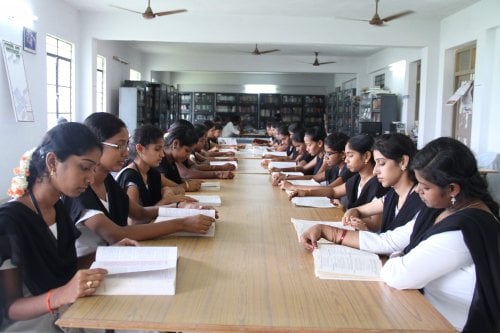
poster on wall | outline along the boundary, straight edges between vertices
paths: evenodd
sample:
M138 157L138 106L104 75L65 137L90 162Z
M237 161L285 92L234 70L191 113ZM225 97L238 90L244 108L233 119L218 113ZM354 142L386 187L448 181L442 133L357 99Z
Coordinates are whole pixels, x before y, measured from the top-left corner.
M22 47L20 46L4 40L2 43L2 48L7 77L11 95L11 100L17 122L33 122L34 118L27 81L22 54Z

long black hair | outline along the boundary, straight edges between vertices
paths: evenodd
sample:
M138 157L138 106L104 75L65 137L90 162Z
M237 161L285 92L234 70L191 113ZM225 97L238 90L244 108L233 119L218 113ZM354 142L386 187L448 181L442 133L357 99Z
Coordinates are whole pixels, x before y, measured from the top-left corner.
M370 152L370 156L371 156L369 161L372 165L374 164L374 160L372 150L372 146L373 148L374 141L373 137L367 134L360 134L350 138L347 143L351 149L361 154L363 154L367 152Z
M195 131L193 127L177 126L178 127L170 128L165 135L165 147L170 147L176 139L181 146L186 146L191 147L196 144L198 140Z
M31 188L37 179L47 174L46 157L49 152L53 152L59 161L63 162L72 155L81 156L89 152L94 149L98 149L102 152L102 146L100 142L87 126L76 122L62 123L54 127L45 134L40 145L33 152L29 166L28 188Z
M90 129L98 139L101 142L105 141L110 138L117 134L124 128L126 128L126 124L122 120L116 116L110 113L102 112L96 112L87 117L84 121L84 124L90 128Z
M155 144L159 139L163 139L163 132L159 128L155 126L150 124L146 124L139 127L135 129L133 134L130 140L129 147L129 160L133 160L137 155L136 145L139 144L145 147L150 144Z
M417 152L416 144L407 136L403 134L399 133L393 133L391 134L383 134L375 138L373 149L378 151L385 157L396 162L396 163L400 163L403 159L403 155L407 155L409 158L409 166ZM410 167L408 170L408 175L415 183L416 181L414 172Z
M411 165L412 169L418 171L424 179L444 189L451 183L455 183L460 185L461 191L457 197L458 200L471 199L477 198L483 201L489 208L494 215L498 217L499 207L488 191L488 186L486 181L479 173L477 166L477 162L472 152L469 148L459 141L448 137L441 137L430 142L419 151L415 156Z

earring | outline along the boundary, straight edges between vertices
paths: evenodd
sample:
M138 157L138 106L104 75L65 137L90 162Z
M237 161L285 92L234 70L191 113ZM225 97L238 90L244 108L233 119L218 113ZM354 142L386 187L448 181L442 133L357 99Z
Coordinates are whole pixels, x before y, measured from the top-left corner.
M451 202L452 206L455 205L456 201L456 198L453 194L451 197Z
M51 169L49 174L51 177L55 176L55 170L53 169Z
M406 166L402 165L404 166L401 166L401 170L404 171L406 170Z

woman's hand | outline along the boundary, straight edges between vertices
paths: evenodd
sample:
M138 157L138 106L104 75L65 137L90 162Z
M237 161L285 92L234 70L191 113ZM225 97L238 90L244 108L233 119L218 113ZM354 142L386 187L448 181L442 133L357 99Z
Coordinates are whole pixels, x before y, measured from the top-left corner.
M273 172L272 175L272 185L274 186L278 186L282 180L284 180L286 177L287 176L279 172Z
M74 303L78 298L93 295L107 273L106 269L97 268L93 269L79 270L68 283L61 287L53 290L52 299L52 306L55 308L68 304Z
M123 238L123 239L113 244L112 246L140 246L139 242L138 242L135 240L127 238Z
M218 212L213 206L204 205L200 205L199 203L193 203L181 202L179 205L180 208L195 209L210 210L214 210L215 212L215 217L219 219Z
M290 191L295 190L295 186L289 182L285 180L284 180L279 184L281 184L281 188L282 190L286 190Z
M203 234L207 233L210 227L215 221L215 219L211 217L205 215L197 214L199 215L191 216L184 218L183 229L185 231L193 232Z
M349 220L344 221L344 218L343 221L344 225L347 225L352 227L356 230L360 230L365 231L369 230L367 224L360 218L351 216L350 218L349 216Z
M221 168L222 171L232 171L236 169L236 166L234 164L230 163L226 163L222 165Z
M215 174L218 179L233 179L234 177L234 173L230 171L216 171ZM234 167L234 165L230 164L230 165Z
M199 191L203 182L203 180L195 179L185 180L185 186L186 192L194 192Z
M344 225L350 225L349 222L352 217L357 218L361 217L360 216L359 212L356 208L352 208L347 210L346 210L342 218L342 221Z
M296 189L289 192L288 193L288 199L290 200L295 197L302 197L306 196L306 191L301 189Z
M322 238L322 225L318 224L311 227L303 233L300 237L300 241L303 246L306 250L312 251L318 247L317 245L317 241L321 238Z

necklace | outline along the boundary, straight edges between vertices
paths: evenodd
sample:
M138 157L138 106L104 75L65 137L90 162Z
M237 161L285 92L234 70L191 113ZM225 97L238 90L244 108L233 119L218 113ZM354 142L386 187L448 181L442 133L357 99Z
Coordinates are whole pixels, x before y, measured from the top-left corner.
M489 212L489 211L482 202L476 199L468 203L463 205L463 206L456 207L452 206L445 209L436 219L434 223L436 223L435 224L440 222L447 217L467 208L476 208L484 210Z
M399 197L398 199L397 208L400 210L402 206L403 206L407 199L410 194L415 187L417 185L414 183L410 188L407 193L403 201L402 198L404 197Z

